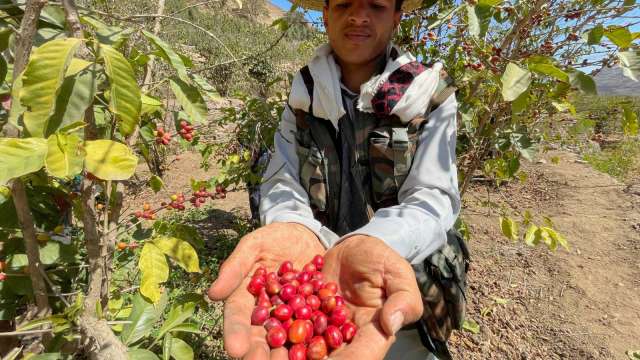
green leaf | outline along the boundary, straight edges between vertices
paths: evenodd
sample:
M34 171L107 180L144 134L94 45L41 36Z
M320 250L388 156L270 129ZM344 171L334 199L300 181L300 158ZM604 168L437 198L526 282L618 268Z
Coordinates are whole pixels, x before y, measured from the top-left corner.
M513 219L506 217L500 217L500 224L502 232L506 237L514 241L517 241L519 236L519 230L518 225Z
M604 31L604 35L613 43L622 49L628 48L631 44L633 40L633 37L631 33L628 28L622 27L609 27Z
M621 52L618 55L620 62L620 66L622 67L623 73L626 77L630 78L635 81L640 81L640 49L635 51L631 51Z
M222 98L216 89L210 84L201 76L197 74L191 74L192 78L194 82L201 90L205 92L210 99L215 100L219 100Z
M512 101L516 99L529 88L531 81L531 74L528 70L524 70L514 63L509 63L506 68L501 80L503 85L502 90L502 94L505 101Z
M141 98L141 116L146 115L161 114L163 107L162 102L155 98L142 93Z
M596 84L592 77L580 71L576 71L569 74L571 86L576 88L582 93L592 95L597 95Z
M170 83L171 89L184 110L193 122L200 123L206 122L208 111L207 106L202 96L197 88L176 78L171 78Z
M6 184L10 180L39 170L44 166L45 158L47 151L47 140L40 138L28 138L24 139L4 138L0 138L0 174L0 185Z
M165 347L170 349L171 357L176 360L194 360L194 355L193 350L186 342L179 338L168 335L168 339L165 339L165 341L169 341L171 343Z
M60 353L42 353L44 354L40 354L27 358L30 360L58 360L62 358L62 354Z
M188 302L183 304L177 304L172 307L157 335L156 338L162 338L163 335L172 330L179 325L183 324L186 320L192 317L195 312L196 304L192 302Z
M155 175L153 175L149 181L149 183L152 189L155 193L159 192L163 188L164 184L161 178Z
M9 117L8 122L17 128L22 130L22 117L26 109L21 105L20 100L20 92L22 88L22 74L17 77L13 83L11 90L11 104L9 112Z
M142 273L140 290L141 294L155 303L161 299L161 291L160 284L164 282L168 279L169 271L169 267L167 263L166 257L162 250L153 243L147 242L142 249L138 266Z
M589 45L595 45L600 44L602 38L604 34L604 28L602 24L599 24L587 32L585 37L588 44Z
M45 163L48 173L55 177L66 179L73 177L81 172L83 168L85 153L80 137L74 134L66 135L57 133L50 136L47 141L48 147Z
M478 323L471 319L468 319L463 321L463 330L476 334L480 333L480 327Z
M492 11L492 5L480 2L474 6L467 3L467 12L469 27L469 31L472 36L477 37L484 37L489 27L493 12Z
M105 45L100 45L100 53L105 63L105 70L110 82L110 103L109 108L120 122L120 131L123 135L127 136L133 133L140 119L141 101L141 93L136 81L131 65L121 53L112 47Z
M183 332L201 334L203 333L197 324L189 323L185 323L176 326L171 329L170 332Z
M177 73L179 78L183 81L188 83L190 81L185 64L182 59L174 49L167 43L155 35L147 31L143 31L143 33L147 38L157 49L161 57L165 60L175 69Z
M86 153L85 166L87 170L98 178L105 180L125 180L130 178L134 173L137 165L138 159L129 147L121 143L109 140L86 141L85 146Z
M180 266L188 272L200 272L198 256L194 248L186 241L173 237L159 236L152 241L162 252L172 258Z
M108 25L94 17L90 16L81 16L80 18L81 22L95 29L96 37L100 43L111 46L115 48L120 48L123 43L135 30L134 28L127 28L123 29L119 27Z
M123 342L128 345L132 344L149 335L153 329L154 324L160 319L166 305L167 296L163 296L160 302L155 305L145 300L139 293L133 296L133 305L131 313L127 319L130 323L124 325L124 327L120 337Z
M136 348L132 349L130 348L127 352L128 358L131 360L159 360L159 358L156 354L151 351L144 349Z
M529 64L528 68L532 71L536 72L540 74L547 75L564 82L569 82L569 75L565 72L558 68L552 64L537 64Z
M48 122L55 109L56 99L63 81L66 70L75 52L80 45L82 40L73 38L65 38L51 41L34 50L26 69L22 77L22 87L20 91L20 101L26 109L23 120L26 128L30 135L36 137L47 137Z
M98 84L96 68L95 64L90 63L79 59L73 59L67 71L67 74L62 85L58 96L56 100L55 111L49 122L47 133L52 133L61 126L66 126L75 122L84 121L84 114L87 109L93 102L97 89Z

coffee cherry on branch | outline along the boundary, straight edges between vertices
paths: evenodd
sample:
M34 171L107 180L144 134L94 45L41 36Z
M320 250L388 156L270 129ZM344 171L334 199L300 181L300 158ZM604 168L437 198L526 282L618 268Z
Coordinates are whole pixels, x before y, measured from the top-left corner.
M117 245L117 249L120 251L122 251L128 248L128 244L124 242L119 242Z
M6 273L2 272L0 272L0 282L5 281L7 277Z
M180 123L180 128L179 133L182 138L188 142L192 142L194 135L194 127L184 120L183 119Z
M163 127L158 127L154 134L156 138L156 144L163 145L167 145L170 143L172 136L171 134L165 131Z

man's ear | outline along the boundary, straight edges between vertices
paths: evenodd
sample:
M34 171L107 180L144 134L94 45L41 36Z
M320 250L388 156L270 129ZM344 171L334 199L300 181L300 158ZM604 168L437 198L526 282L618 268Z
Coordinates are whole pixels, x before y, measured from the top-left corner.
M403 14L403 11L401 10L394 12L394 29L396 32L398 28Z

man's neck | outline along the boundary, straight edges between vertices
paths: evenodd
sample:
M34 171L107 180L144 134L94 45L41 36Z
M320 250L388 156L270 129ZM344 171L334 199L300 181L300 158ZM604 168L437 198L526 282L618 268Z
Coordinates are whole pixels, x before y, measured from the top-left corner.
M368 81L371 77L379 71L380 67L385 66L381 64L386 58L386 51L385 51L370 62L363 64L349 64L336 57L336 60L341 69L342 77L341 81L351 92L359 93L361 85Z

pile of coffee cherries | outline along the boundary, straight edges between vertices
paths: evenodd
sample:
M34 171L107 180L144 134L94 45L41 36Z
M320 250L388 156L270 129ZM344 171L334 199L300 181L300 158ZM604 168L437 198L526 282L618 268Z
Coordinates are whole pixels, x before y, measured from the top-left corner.
M281 264L277 272L269 272L263 267L257 268L248 285L248 291L256 297L256 304L251 317L252 325L263 326L267 331L266 339L271 349L286 346L290 360L318 360L326 358L329 353L345 343L350 343L357 331L357 326L350 320L350 314L343 297L339 295L337 283L326 282L321 271L325 261L322 256L316 255L311 262L305 265L301 271L295 270L291 261L286 261Z

